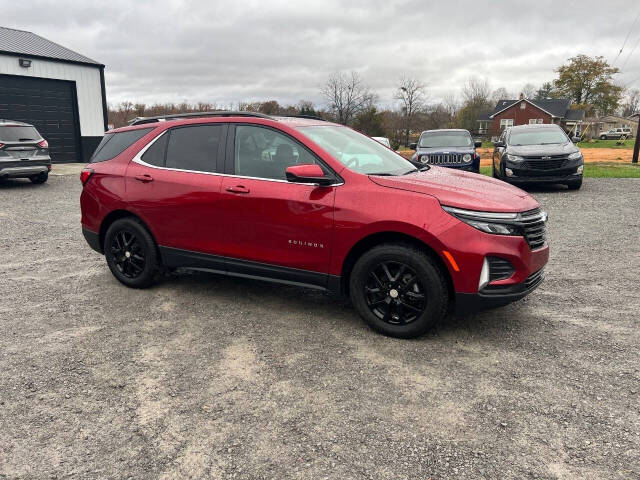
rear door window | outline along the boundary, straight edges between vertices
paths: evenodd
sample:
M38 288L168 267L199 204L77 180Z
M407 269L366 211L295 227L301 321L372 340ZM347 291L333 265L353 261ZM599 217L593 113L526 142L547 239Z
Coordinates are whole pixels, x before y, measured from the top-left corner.
M166 167L197 172L208 172L215 173L217 169L217 160L222 143L223 125L219 124L209 124L175 128L170 131L166 155Z
M143 129L139 129L122 132L106 134L101 142L98 146L90 162L95 163L106 161L114 158L117 156L153 129L151 128L147 128Z
M165 158L166 148L168 141L169 136L168 132L165 132L148 148L141 158L142 161L150 165L161 167L165 167Z

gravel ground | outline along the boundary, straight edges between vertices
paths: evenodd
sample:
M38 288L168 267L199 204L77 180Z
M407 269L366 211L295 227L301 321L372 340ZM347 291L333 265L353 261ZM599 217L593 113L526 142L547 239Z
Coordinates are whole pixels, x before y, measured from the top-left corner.
M153 289L138 292L121 286L110 274L102 257L88 248L79 230L79 182L75 176L55 176L43 187L17 180L0 185L0 478L154 479L158 478L503 479L640 479L639 284L640 180L588 179L579 193L552 189L532 192L550 213L551 258L544 284L526 300L498 310L452 320L421 339L410 341L385 338L367 329L347 302L316 291L204 274L174 275Z

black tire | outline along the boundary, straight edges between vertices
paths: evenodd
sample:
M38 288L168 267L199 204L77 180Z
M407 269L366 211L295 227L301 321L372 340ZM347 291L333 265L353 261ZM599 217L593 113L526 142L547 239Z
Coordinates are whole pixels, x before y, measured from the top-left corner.
M30 181L35 184L44 184L48 179L48 172L44 172L30 177L29 176Z
M626 141L627 137L626 135L622 135L620 138L620 140L624 141L625 139Z
M144 225L137 219L130 217L117 220L110 225L105 235L104 246L105 257L109 268L118 281L131 288L146 288L157 282L161 269L158 252L154 239Z
M569 190L578 190L581 188L583 179L581 177L579 180L575 180L567 183Z
M401 338L413 338L423 334L436 324L446 318L449 304L449 292L444 275L431 257L424 252L410 245L400 244L383 244L373 248L362 255L355 264L350 277L350 296L353 304L361 316L372 329L389 336Z
M605 140L608 138L604 135L603 135L601 136L600 137L601 140Z
M495 178L499 178L499 177L495 168L495 165L492 161L492 177Z

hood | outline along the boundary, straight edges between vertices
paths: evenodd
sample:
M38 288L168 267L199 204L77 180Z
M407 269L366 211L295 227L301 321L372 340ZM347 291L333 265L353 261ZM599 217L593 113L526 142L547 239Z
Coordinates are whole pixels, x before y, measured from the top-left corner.
M518 212L530 210L539 207L538 202L529 194L518 188L496 179L482 175L442 167L432 166L429 170L402 176L370 176L371 181L383 187L392 188L433 196L443 205L474 210L494 212Z
M507 149L507 153L520 156L546 156L570 154L580 150L573 143L568 142L561 144L537 145L516 146L510 145Z

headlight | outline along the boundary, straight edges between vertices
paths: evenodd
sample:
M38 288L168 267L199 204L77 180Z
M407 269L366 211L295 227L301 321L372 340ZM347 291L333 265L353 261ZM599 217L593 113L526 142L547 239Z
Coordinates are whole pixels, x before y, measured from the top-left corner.
M574 160L578 159L582 157L582 155L580 151L576 151L568 156L569 161L570 160Z
M470 154L464 154L463 157L463 161L467 162L471 161L471 157L472 158Z
M518 213L485 212L475 211L446 206L442 206L443 210L462 221L475 228L486 233L504 235L522 235L519 226L511 224L518 218Z
M519 162L523 160L523 157L515 155L507 154L507 159L510 161L515 162Z

